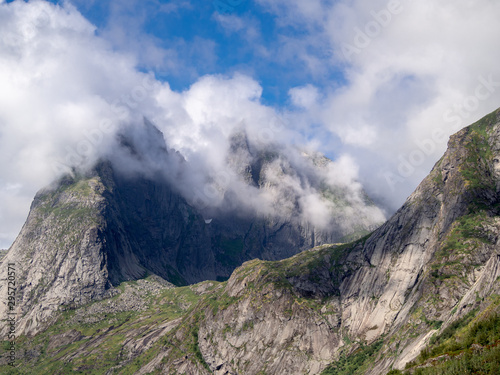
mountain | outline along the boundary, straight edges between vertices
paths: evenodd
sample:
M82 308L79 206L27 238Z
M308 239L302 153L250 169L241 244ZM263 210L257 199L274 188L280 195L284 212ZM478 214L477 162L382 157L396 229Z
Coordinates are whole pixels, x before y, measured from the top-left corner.
M22 335L15 341L20 358L14 373L60 374L87 373L110 374L384 374L416 373L433 374L482 373L495 374L499 367L500 257L498 242L500 237L500 109L451 137L446 153L396 214L371 234L348 244L318 246L281 261L251 260L238 267L226 282L206 281L190 286L174 287L157 276L119 284L112 297L74 308L69 307L55 315L57 322L31 336Z
M279 184L279 179L268 180L270 168L279 169L281 179L300 174L291 161L277 151L270 155L270 151L244 149L237 145L237 138L233 139L233 148L229 156L232 166L243 176L241 186L272 193L274 205L286 200L290 207L280 204L280 215L241 210L230 190L223 196L219 206L197 206L184 197L172 181L183 179L189 164L181 155L167 148L161 132L146 120L142 128L125 130L118 138L117 147L112 154L87 171L74 171L36 195L26 223L3 261L15 264L18 290L18 333L35 333L53 321L54 313L62 308L72 308L114 295L122 282L156 275L178 286L209 280L227 280L234 269L245 261L257 258L269 260L283 259L322 243L338 242L347 235L366 232L378 224L344 199L342 207L332 213L330 228L319 228L302 217L295 191ZM343 227L348 215L354 215L362 221L351 229ZM342 199L342 189L325 184L322 190L334 192ZM361 206L381 215L380 210L367 200ZM6 296L7 289L5 284L0 287L0 294ZM0 304L0 315L6 312L7 304ZM8 271L4 266L1 276L6 281ZM354 213L342 214L341 209L350 208ZM310 177L308 184L323 183ZM302 163L308 163L311 158L302 156ZM243 134L238 139L249 145Z

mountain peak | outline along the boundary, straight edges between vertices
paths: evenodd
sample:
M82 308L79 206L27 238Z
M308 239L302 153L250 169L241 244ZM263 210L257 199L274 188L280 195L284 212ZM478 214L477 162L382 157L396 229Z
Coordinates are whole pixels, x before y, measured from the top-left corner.
M141 175L121 176L111 163L103 163L87 176L66 177L55 188L39 192L23 230L4 261L18 261L20 332L38 335L44 343L54 321L73 329L63 335L69 344L83 341L82 348L71 354L71 361L102 350L102 345L113 336L127 353L124 358L106 360L103 365L87 364L85 368L107 371L111 368L140 373L181 371L199 374L319 373L384 374L390 370L419 365L419 352L473 319L478 322L489 312L500 312L500 267L500 219L499 210L500 110L451 136L448 150L401 208L386 223L364 237L348 244L314 245L338 241L339 232L322 233L311 225L279 218L243 218L226 214L208 219L167 185ZM102 340L84 339L84 331L70 314L59 314L60 307L74 309L76 317L93 310L85 303L103 299L99 311L105 303L131 296L136 287L158 292L147 301L138 297L139 308L128 307L131 329L111 324L105 332L92 332ZM297 175L307 181L307 174L297 173L296 162L328 169L332 163L319 155L293 161L279 152L266 159L241 136L234 140L234 154L240 155L251 173L255 160L260 160L258 186L263 189L287 191L265 173L279 171L282 179ZM157 282L163 278L178 285L208 279L229 280L224 282L212 281L177 289ZM159 275L136 286L126 281ZM60 360L40 354L41 364ZM340 203L340 191L324 191ZM90 317L105 323L106 313ZM57 351L54 341L44 350ZM445 348L433 347L432 352L441 353ZM0 279L6 280L6 272L1 270ZM1 296L7 293L0 283ZM457 346L469 350L468 343Z
M176 152L168 150L162 133L146 119L141 126L125 128L118 138L118 146L108 160L103 159L88 171L75 170L73 174L64 176L47 188L40 190L34 200L26 223L5 259L19 261L18 273L20 289L20 332L35 332L51 322L54 313L61 308L80 306L94 300L102 299L116 292L116 288L121 282L140 279L152 273L179 286L207 280L226 280L234 269L245 261L256 258L271 260L282 259L322 243L337 242L344 236L352 233L341 226L340 219L330 227L318 227L304 219L295 205L299 197L295 191L287 188L285 196L279 181L269 181L264 171L273 161L258 154L256 158L260 160L259 179L261 185L247 187L257 191L271 188L275 196L292 205L287 215L262 215L257 211L247 215L227 191L222 199L235 209L203 210L188 201L174 181L189 177L190 164ZM281 155L279 167L286 166L281 172L293 176L295 168ZM235 166L244 165L254 169L254 155L250 155L248 160L234 158ZM245 135L239 135L237 150L248 150ZM359 229L368 230L363 222Z

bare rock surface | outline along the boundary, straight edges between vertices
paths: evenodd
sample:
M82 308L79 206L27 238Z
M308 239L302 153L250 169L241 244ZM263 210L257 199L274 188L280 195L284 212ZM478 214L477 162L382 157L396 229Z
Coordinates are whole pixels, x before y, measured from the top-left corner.
M226 280L235 268L245 261L256 258L271 260L283 259L322 243L330 243L352 233L342 226L346 213L337 212L333 227L320 230L310 223L294 219L301 215L294 204L288 214L277 217L269 216L242 215L238 210L210 212L214 215L207 222L204 209L189 204L164 177L155 177L150 174L129 173L111 159L99 163L91 171L75 173L60 180L37 194L32 204L29 216L18 237L3 260L3 266L0 271L0 313L4 317L7 307L7 263L13 263L16 272L17 294L16 312L18 317L17 333L33 334L53 323L54 313L64 308L72 308L115 295L115 287L122 282L141 279L149 274L154 274L178 286L209 280ZM271 159L264 154L251 155L248 148L242 149L235 139L234 156L235 168L239 166L248 174L248 181L260 189L272 189L278 200L282 193L278 180L269 180L268 168L282 168L281 175L296 173L285 157L274 153ZM143 130L146 141L137 142L124 136L121 140L122 151L136 155L139 162L146 151L157 156L156 164L168 163L180 156L167 150L162 134L151 123L145 122ZM378 224L372 217L359 214L360 222L356 230L368 230ZM379 209L368 201L360 205L380 214ZM347 195L342 203L343 207L350 208ZM290 191L287 199L299 199ZM242 153L246 155L241 161L236 157ZM336 199L343 198L340 190ZM6 333L4 325L0 331Z
M452 136L446 153L397 213L374 232L352 243L318 246L280 261L250 260L234 271L226 282L208 282L176 289L160 280L122 283L112 297L106 295L112 288L103 282L108 269L95 249L96 273L90 274L85 260L72 272L64 257L59 260L66 271L45 290L42 282L23 284L23 307L30 320L23 321L24 327L35 327L34 318L40 321L56 297L51 294L54 286L61 285L57 302L77 302L101 300L72 310L70 316L59 315L59 323L49 327L47 332L67 326L56 336L63 345L79 345L61 356L43 357L43 344L25 345L25 364L31 364L36 357L84 370L96 369L83 358L100 358L106 374L132 373L139 374L291 374L320 374L324 369L369 347L374 348L370 361L364 363L363 374L384 375L391 368L400 369L416 358L432 337L468 314L486 311L492 306L492 296L500 294L500 114L499 110ZM85 251L103 246L85 225L72 251L83 251L78 244L85 243ZM39 280L46 275L40 269L22 268L20 261L19 275L27 275L23 280ZM85 281L89 288L69 293L63 286L73 285L71 277ZM55 261L32 249L32 264L48 264ZM25 237L42 226L33 224L38 216L33 215L26 225L31 229L22 233ZM42 289L37 306L25 293ZM88 204L93 213L98 211L100 199L91 199ZM53 339L47 345L54 354L62 350ZM70 191L61 196L70 204L77 198ZM450 359L444 356L428 361L424 366ZM134 272L135 259L121 268ZM101 354L104 347L114 358L104 360ZM34 337L46 337L42 328ZM11 250L6 259L12 261L15 253ZM95 180L95 189L102 189L100 181ZM89 328L87 324L98 325L99 330ZM78 202L86 202L82 196L78 196ZM49 231L54 222L43 229Z

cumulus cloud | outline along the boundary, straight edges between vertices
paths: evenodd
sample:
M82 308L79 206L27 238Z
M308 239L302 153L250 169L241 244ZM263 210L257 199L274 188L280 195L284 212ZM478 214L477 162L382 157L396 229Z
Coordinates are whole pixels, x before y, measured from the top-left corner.
M130 0L112 10L110 23L99 32L71 5L56 6L44 1L0 3L0 204L0 247L9 245L23 223L34 193L73 165L91 165L97 158L113 150L116 132L130 131L146 117L162 131L169 146L179 151L190 165L182 181L186 197L199 203L209 196L211 204L247 204L247 208L258 207L267 215L280 205L285 209L293 196L304 215L318 224L327 222L328 212L370 218L378 217L380 212L365 203L360 180L371 194L393 211L403 202L446 148L447 137L500 105L500 22L500 3L487 0L400 1L372 0L311 1L307 0L255 0L263 9L272 13L277 27L272 44L263 43L262 24L247 14L214 16L226 33L245 34L243 40L254 45L240 47L246 52L253 51L260 64L277 66L298 65L313 82L299 82L288 88L290 108L274 108L263 104L263 87L254 79L242 74L199 76L192 68L180 73L193 77L191 88L179 93L143 71L158 67L176 72L183 65L179 52L209 66L216 62L214 42L201 39L189 43L179 40L168 46L140 31L148 10L158 5L156 1L142 2ZM267 189L258 189L243 178L246 166L258 159L259 152L280 147L281 156L271 160L262 172L267 178ZM335 162L319 169L300 149L283 145L303 145L335 156ZM234 134L246 134L250 150L234 151ZM333 192L320 187L325 182L336 187ZM166 12L180 12L180 8L167 8ZM274 182L280 176L281 191ZM349 203L339 199L339 190Z
M343 0L332 2L312 2L305 0L258 0L261 5L274 13L283 26L308 31L294 36L292 43L314 47L312 40L324 43L323 48L332 53L324 55L318 54L313 48L303 49L310 59L319 59L322 66L341 69L346 80L343 86L325 90L321 109L314 108L309 117L321 123L342 140L342 150L351 153L361 168L360 174L368 188L394 209L402 203L445 150L448 136L498 107L500 102L500 50L494 47L500 44L500 3L487 0L471 1L465 0L423 1L390 0ZM327 143L323 143L323 150L331 146Z
M384 220L384 214L366 200L361 186L357 180L357 169L355 163L346 155L333 163L320 155L290 145L296 142L303 145L306 141L295 131L289 128L286 115L261 104L262 88L251 78L237 74L232 77L212 76L203 77L186 92L176 94L166 87L158 92L157 99L161 110L150 118L164 134L170 146L179 151L188 161L183 167L185 173L176 179L176 183L187 199L196 204L221 209L236 208L236 211L268 216L285 216L289 219L312 223L323 229L334 224L334 218L343 223L342 231L346 233L352 231L354 224L351 219L355 216L359 227L369 227ZM176 108L183 114L172 115L171 108Z
M131 171L145 170L122 148L117 148L117 135L127 136L148 154L142 161L152 171L181 178L171 180L189 201L206 209L228 206L246 207L247 211L262 215L277 215L286 204L299 204L300 220L313 220L315 224L324 226L329 223L328 214L353 215L345 210L347 204L325 197L325 192L336 193L335 187L325 188L322 184L332 184L334 174L338 179L334 184L350 193L344 194L352 209L371 223L380 222L383 218L381 211L365 204L355 174L345 175L342 169L346 165L342 160L323 168L315 168L311 158L298 149L285 145L306 143L301 134L290 127L290 114L261 104L262 87L253 79L241 74L202 77L184 92L173 91L167 83L157 81L152 74L143 73L137 68L142 64L127 51L119 51L68 2L59 7L44 1L16 2L0 5L0 103L0 164L1 246L8 246L25 220L29 205L36 191L73 167L88 168L103 156L118 160ZM179 151L182 156L172 152L167 160L161 160L161 146L144 137L144 117L150 130L149 121L162 131L169 147ZM272 157L260 173L269 186L261 186L242 171L242 167L255 162L270 150L279 150L279 154ZM314 90L306 88L298 97L303 105L312 105ZM247 149L239 152L234 140L240 133L246 138Z
M318 103L319 97L319 92L317 88L310 84L302 87L297 87L289 90L289 95L291 99L293 105L300 108L307 109L312 109Z
M52 180L57 173L69 160L71 151L79 149L80 158L90 162L97 156L98 149L106 146L104 139L90 148L79 142L99 127L103 119L109 120L102 126L110 131L122 121L127 121L128 114L124 114L123 119L118 118L110 102L141 80L141 74L135 72L133 61L112 51L104 41L95 37L95 28L89 23L71 6L57 7L45 2L26 3L18 1L13 3L0 5L0 101L2 105L0 111L0 169L2 173L0 178L2 230L2 242L3 246L11 240L25 218L29 204L35 191Z

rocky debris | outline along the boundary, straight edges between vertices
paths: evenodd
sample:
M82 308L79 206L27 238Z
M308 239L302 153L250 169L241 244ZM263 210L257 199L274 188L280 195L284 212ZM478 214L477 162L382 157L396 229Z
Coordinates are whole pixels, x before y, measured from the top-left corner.
M445 354L428 360L423 364L419 366L416 367L412 372L412 373L417 369L421 368L425 368L434 367L440 363L450 360L451 357L447 354Z
M485 347L479 344L472 344L471 346L471 350L475 351L476 352L480 352L484 350L485 348Z
M192 289L196 294L201 295L205 295L213 292L214 283L210 282L204 282L193 286Z
M149 298L158 296L162 291L174 288L172 284L158 276L154 275L146 279L137 280L134 284L129 283L125 284L122 291L114 289L115 296L89 305L76 310L76 314L69 320L65 324L69 326L76 324L92 324L103 320L108 319L108 315L115 314L121 312L129 312L133 311L138 312L145 311L149 306Z

